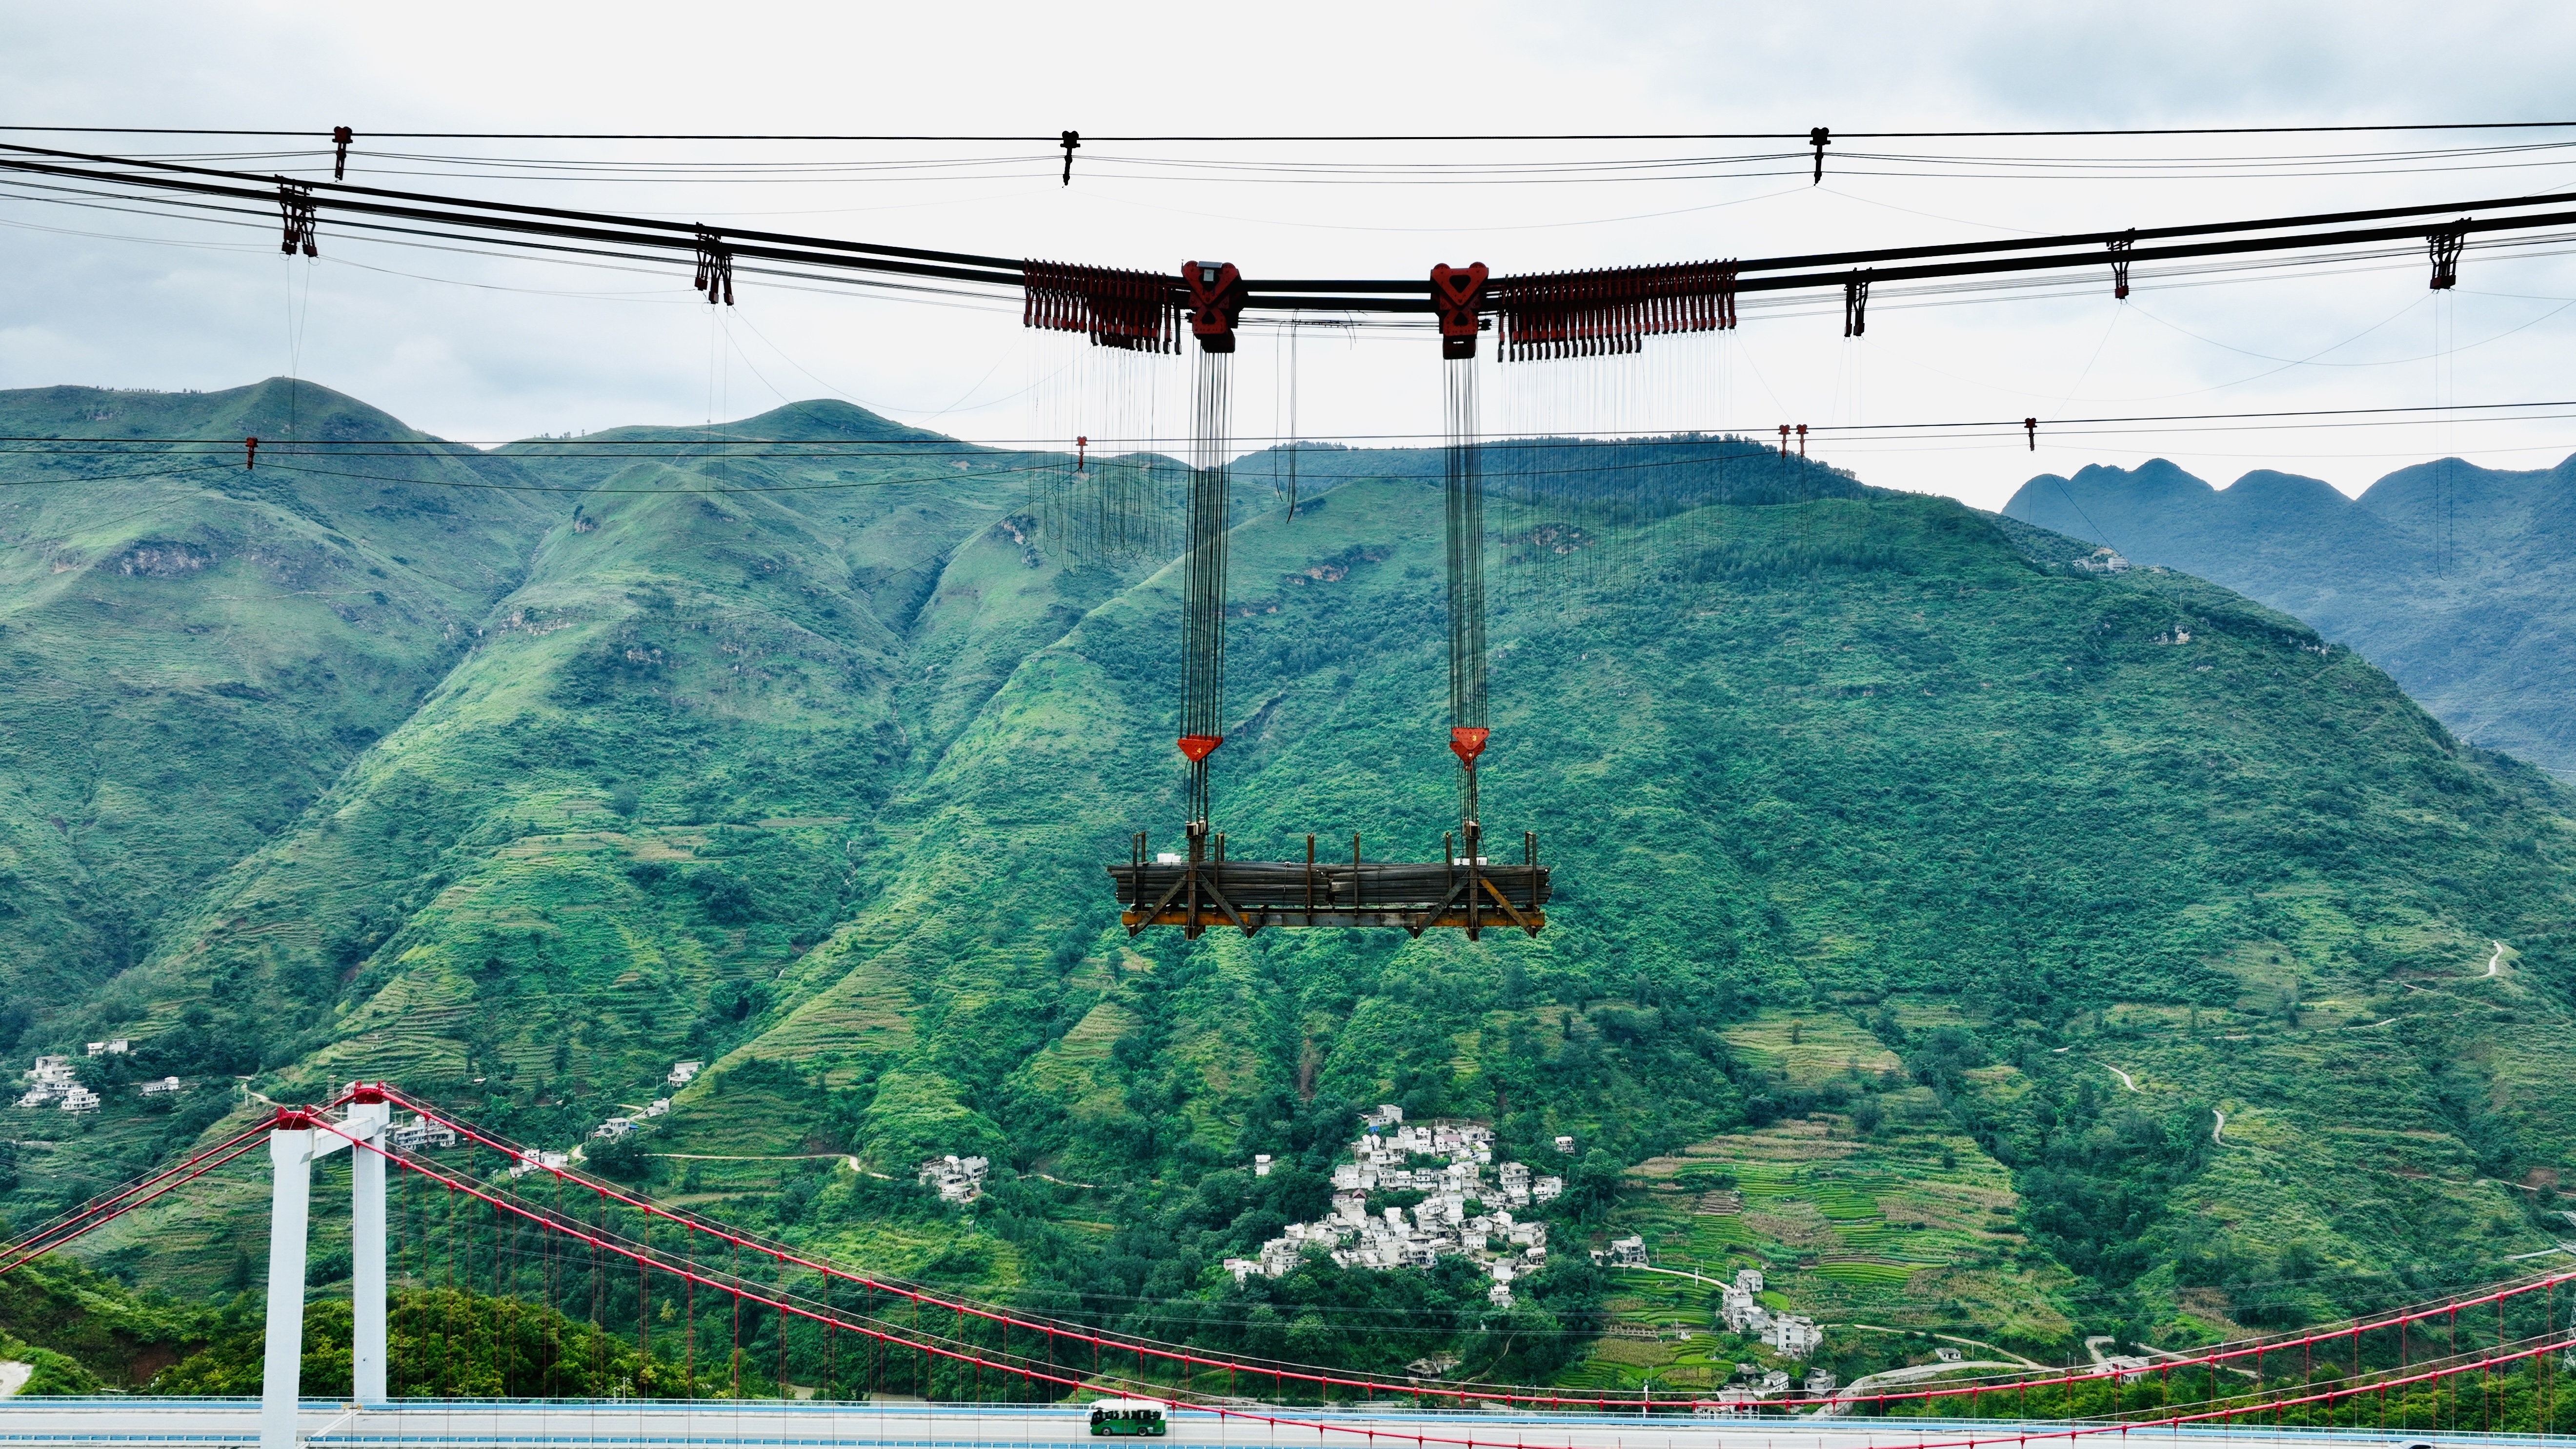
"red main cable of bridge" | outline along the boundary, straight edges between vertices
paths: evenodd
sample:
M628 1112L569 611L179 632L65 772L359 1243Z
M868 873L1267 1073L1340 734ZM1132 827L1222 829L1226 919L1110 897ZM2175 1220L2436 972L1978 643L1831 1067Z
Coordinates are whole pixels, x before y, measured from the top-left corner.
M750 1300L784 1316L796 1317L832 1330L847 1330L892 1347L901 1347L978 1368L988 1367L1026 1381L1050 1384L1069 1392L1080 1389L1099 1376L1080 1377L988 1356L979 1351L950 1348L844 1316L830 1306L810 1307L781 1292L769 1293L699 1272L692 1264L679 1263L553 1215L526 1207L484 1189L482 1185L388 1150L367 1139L342 1134L359 1150L371 1151L450 1190L467 1194L498 1212L509 1213L598 1250L619 1255L645 1269L653 1269ZM2091 1424L2035 1433L2023 1428L2009 1434L1923 1441L1916 1449L1973 1449L2006 1441L2024 1445L2034 1439L2076 1439L2131 1430L2225 1421L2292 1408L2334 1404L2374 1393L2385 1396L2387 1392L2467 1374L2492 1374L2498 1367L2545 1359L2547 1355L2576 1348L2576 1337L2542 1334L2543 1341L2508 1350L2500 1347L2448 1365L2362 1381L2348 1381L2317 1392L2263 1398L2259 1389L2243 1403L2148 1419ZM1329 1433L1374 1441L1386 1433L1378 1425L1339 1423L1330 1419L1255 1412L1221 1402L1200 1402L1159 1392L1149 1395L1175 1408L1194 1408L1223 1417L1272 1426L1314 1430L1320 1439ZM2045 1384L2070 1383L2102 1375L2089 1374L2060 1379L2032 1380L1953 1391L1840 1399L1767 1401L1767 1407L1789 1407L1804 1403L1882 1404L1902 1399L1971 1396L1980 1391L2026 1390ZM1443 1445L1466 1449L1531 1449L1526 1433L1516 1433L1510 1440L1420 1433L1409 1435L1418 1445ZM1462 1407L1508 1399L1508 1395L1460 1385L1444 1392L1435 1389L1432 1397L1455 1397ZM671 1221L688 1222L593 1182L572 1177L575 1184ZM733 1243L769 1253L781 1263L806 1261L748 1239L717 1233ZM2343 1332L2269 1346L2275 1348L2353 1335L2357 1346L2361 1324ZM2417 1317L2455 1313L2463 1304L2452 1304ZM480 1138L476 1140L525 1161L524 1155ZM1419 1385L1406 1385L1406 1390L1418 1401L1424 1394ZM1606 1400L1560 1400L1567 1404L1598 1405ZM923 1302L922 1295L903 1289L890 1289ZM967 1310L963 1304L941 1303L962 1315ZM1112 1344L1119 1348L1135 1347L1143 1359L1145 1345ZM817 1265L828 1276L854 1277ZM1070 1335L1101 1343L1097 1335ZM2478 1301L2502 1301L2501 1293ZM2373 1328L2404 1321L2392 1318ZM318 1122L326 1130L337 1131L328 1122ZM2215 1364L2215 1358L2189 1362ZM432 1115L431 1120L456 1125Z
M1190 1378L1203 1370L1271 1377L1279 1388L1292 1378L1326 1392L1335 1387L1421 1400L1425 1393L1420 1385L1200 1356L1181 1347L1023 1318L959 1299L943 1299L907 1286L877 1280L687 1216L597 1182L548 1166L551 1175L633 1210L715 1238L731 1246L769 1255L781 1268L793 1263L830 1281L836 1279L935 1308L1009 1328L1014 1326L1091 1346L1096 1356L1103 1350L1137 1354L1140 1376L1148 1359L1164 1360ZM977 1351L953 1349L848 1318L828 1304L815 1308L746 1287L738 1276L728 1281L699 1272L693 1263L675 1263L646 1244L640 1248L487 1192L478 1184L440 1172L423 1161L384 1151L376 1144L350 1139L402 1167L539 1226L636 1262L641 1270L656 1270L715 1288L832 1329L846 1329L890 1345L1069 1389L1084 1382L1018 1362L1004 1362ZM260 1137L291 1113L281 1107L278 1115L100 1198L9 1245L0 1272L5 1273L105 1225L252 1150ZM2392 1329L2402 1333L2409 1324L2447 1318L2455 1327L2461 1310L2492 1305L2498 1309L2498 1341L2502 1341L2504 1303L2537 1291L2549 1295L2544 1336L2556 1332L2553 1289L2576 1275L2562 1273L2322 1332L2257 1341L2192 1357L2176 1357L2154 1367L2169 1378L2175 1369L2206 1368L2213 1374L2232 1360L2252 1358L2259 1367L2265 1355L2350 1341L2357 1378L2362 1335ZM1603 1409L1646 1408L1646 1399L1574 1396L1462 1385L1430 1395L1471 1401ZM1882 1408L1892 1403L2013 1393L2025 1396L2033 1388L2068 1386L2100 1375L2073 1373L1872 1396L1866 1401ZM515 1161L536 1160L528 1153L389 1091L387 1095L425 1117ZM2368 1387L2380 1389L2505 1362L2490 1352L2474 1363L2402 1379L2376 1380ZM1859 1403L1849 1395L1767 1401L1779 1407ZM2157 1421L2177 1423L2255 1411L2240 1409ZM2262 1401L2261 1408L2320 1401L2314 1396L2304 1400ZM1303 1425L1303 1421L1244 1415L1269 1422ZM314 1117L315 1123L342 1136L327 1120ZM2327 1402L2347 1391L2322 1396Z
M1424 1392L1419 1383L1335 1374L1321 1369L1204 1356L1179 1346L1022 1317L992 1307L925 1293L914 1287L872 1278L696 1218L559 1167L543 1166L545 1172L639 1212L817 1274L965 1317L1138 1356L1140 1370L1147 1359L1160 1359L1186 1376L1215 1371L1271 1377L1278 1386L1292 1379L1321 1391L1338 1388L1420 1399ZM2281 1352L2348 1341L2358 1348L2362 1336L2443 1318L2456 1319L2461 1310L2502 1304L2535 1293L2545 1294L2554 1328L2554 1287L2576 1280L2576 1271L2541 1276L2485 1292L2322 1331L2254 1341L2159 1363L2159 1371L2187 1368L2221 1369ZM1646 1404L1644 1397L1577 1396L1508 1387L1460 1389L1433 1395L1556 1408L1631 1408ZM2097 1375L2072 1371L2059 1376L1978 1384L1966 1388L1872 1395L1874 1404L1983 1395L2081 1383ZM543 1162L535 1156L385 1087L386 1098L514 1160ZM1767 1401L1788 1406L1852 1401L1827 1397ZM545 1215L511 1204L508 1210L544 1223ZM649 1256L643 1260L673 1272L681 1271Z
M165 1169L145 1175L50 1222L0 1250L0 1275L11 1271L122 1216L255 1148L273 1124L264 1120Z

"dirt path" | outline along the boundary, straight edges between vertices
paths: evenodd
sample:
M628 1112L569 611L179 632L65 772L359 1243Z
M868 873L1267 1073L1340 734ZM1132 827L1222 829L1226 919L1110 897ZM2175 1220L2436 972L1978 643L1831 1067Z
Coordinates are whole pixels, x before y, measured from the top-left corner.
M2140 1091L2131 1075L2119 1068L2102 1063L2108 1071L2119 1078L2126 1089L2133 1093Z
M2049 1366L1991 1343L1943 1333L1928 1333L1930 1339L1981 1349L2017 1360L2019 1366L2043 1372L2049 1371ZM1902 1334L1915 1332L1915 1330L1855 1322L1849 1326L1861 1330Z
M2494 978L2500 974L2500 963L2502 951L2506 948L2501 940L2491 940L2492 954L2484 974L2486 978Z
M2225 1120L2223 1111L2213 1108L2213 1112L2215 1120L2212 1131L2212 1141L2220 1145L2226 1145L2222 1136Z
M2024 1365L1996 1360L1964 1360L1912 1366L1863 1376L1837 1392L1833 1400L1809 1412L1813 1417L1835 1417L1847 1413L1853 1402L1882 1387L1926 1380L1964 1370L1996 1369L2015 1370Z

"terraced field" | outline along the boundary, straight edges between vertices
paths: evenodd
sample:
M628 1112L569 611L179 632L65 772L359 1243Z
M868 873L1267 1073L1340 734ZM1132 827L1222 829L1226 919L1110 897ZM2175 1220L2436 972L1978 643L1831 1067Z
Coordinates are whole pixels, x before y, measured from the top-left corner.
M1654 1271L1622 1270L1609 1306L1617 1326L1592 1355L1572 1366L1560 1382L1601 1387L1724 1382L1737 1362L1773 1362L1758 1342L1724 1333L1716 1324L1717 1286L1747 1266L1764 1272L1769 1307L1814 1316L1827 1330L1825 1361L1877 1362L1890 1335L1836 1331L1838 1326L1957 1331L1971 1322L2009 1337L2054 1338L2071 1326L2064 1300L2076 1281L2018 1233L2008 1170L1948 1124L1926 1089L1908 1086L1868 1094L1882 1114L1876 1133L1860 1132L1851 1113L1820 1112L1700 1143L1632 1169L1608 1236L1641 1235ZM1832 1014L1766 1014L1727 1032L1731 1044L1786 1083L1811 1090L1833 1083L1887 1087L1893 1056L1856 1024Z

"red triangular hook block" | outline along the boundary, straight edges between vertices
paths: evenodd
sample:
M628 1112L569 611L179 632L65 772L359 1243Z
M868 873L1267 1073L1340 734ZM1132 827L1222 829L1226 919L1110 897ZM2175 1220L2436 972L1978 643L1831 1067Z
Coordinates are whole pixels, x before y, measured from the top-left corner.
M1180 751L1194 764L1201 762L1222 743L1222 736L1200 735L1188 735L1179 738L1176 743Z
M1449 747L1464 762L1472 763L1485 747L1490 733L1489 729L1482 727L1452 727Z

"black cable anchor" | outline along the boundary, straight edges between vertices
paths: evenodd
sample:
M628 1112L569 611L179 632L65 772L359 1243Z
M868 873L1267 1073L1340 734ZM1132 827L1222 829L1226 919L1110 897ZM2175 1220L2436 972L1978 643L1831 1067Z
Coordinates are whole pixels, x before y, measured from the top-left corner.
M1063 166L1062 185L1069 187L1073 153L1081 146L1078 130L1063 130L1059 144L1065 153Z
M2027 417L2022 421L2028 435L2029 451L2035 452L2035 434L2038 420L2034 417Z
M335 149L334 181L345 180L345 165L349 148L354 140L354 133L351 127L343 125L333 128L333 141Z
M2136 236L2135 228L2131 228L2125 235L2110 240L2107 244L2112 260L2115 300L2125 300L2130 294L2129 274L2130 264L2130 253L2134 247Z
M703 292L710 305L715 305L720 299L724 305L734 305L732 284L733 253L720 242L721 232L701 227L696 232L696 270L692 286Z
M1866 270L1855 270L1845 282L1845 313L1844 336L1848 339L1864 335L1866 322L1865 316L1872 274Z
M2463 217L2458 223L2426 233L2433 268L2429 285L2431 290L2448 290L2455 287L2458 279L2458 264L2465 245L2469 220Z
M291 255L299 251L308 258L319 256L315 238L316 207L308 184L276 177L283 224L282 254Z
M1814 172L1811 184L1820 184L1822 175L1822 160L1824 148L1831 143L1830 129L1826 127L1813 127L1810 133L1809 142L1815 149Z

